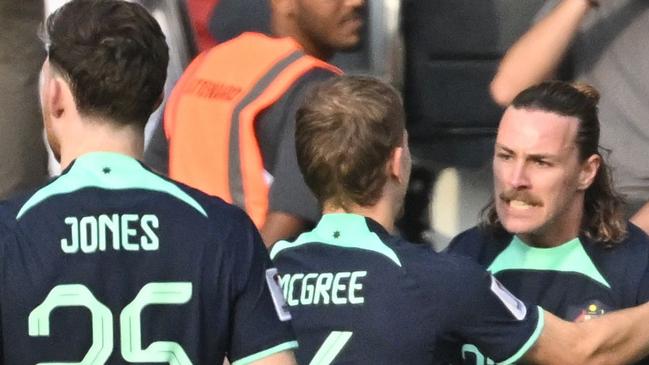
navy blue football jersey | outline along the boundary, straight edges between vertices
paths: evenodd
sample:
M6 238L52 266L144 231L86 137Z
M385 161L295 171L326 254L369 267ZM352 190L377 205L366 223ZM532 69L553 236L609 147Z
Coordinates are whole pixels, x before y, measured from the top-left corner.
M500 361L516 361L535 342L542 328L543 316L539 308L527 306L510 294L482 268L466 259L437 254L428 246L412 244L390 234L372 219L352 214L325 214L313 231L300 235L295 242L279 241L271 251L271 256L279 271L281 286L293 318L293 324L300 346L296 353L300 364L446 364L456 359L461 344L469 340Z
M274 285L272 265L258 233L245 213L221 200L161 177L142 166L137 160L118 154L101 152L81 156L57 178L33 194L0 204L0 296L2 364L71 363L87 364L166 363L179 365L194 364L221 364L225 355L236 364L246 364L270 354L297 346L289 323L281 320L270 292Z
M599 316L613 310L635 306L649 300L649 237L636 226L629 223L629 236L623 242L608 248L585 237L578 237L554 248L538 248L530 246L517 237L503 232L493 233L475 227L464 232L454 238L447 250L451 253L468 256L488 270L514 294L526 303L535 303L559 317L570 321L585 320ZM462 352L466 364L485 365L495 363L472 345L465 345ZM649 364L648 359L641 362Z

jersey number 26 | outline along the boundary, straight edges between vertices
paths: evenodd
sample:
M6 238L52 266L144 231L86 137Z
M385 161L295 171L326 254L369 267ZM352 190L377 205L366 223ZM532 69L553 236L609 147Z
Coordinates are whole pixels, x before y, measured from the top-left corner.
M152 342L146 349L142 349L141 338L141 327L140 314L145 306L155 304L184 304L190 300L192 292L192 284L188 282L153 282L144 285L135 298L120 313L120 324L121 354L126 361L134 363L150 362L157 363L168 363L172 365L192 365L191 361L181 346L177 342L163 341ZM30 313L28 320L28 330L30 336L50 336L50 314L55 308L77 306L85 307L90 311L92 320L92 345L80 362L67 364L96 365L105 364L113 350L113 317L110 309L96 299L86 286L79 284L67 284L54 287L43 302ZM64 363L50 362L43 362L38 364L60 365Z

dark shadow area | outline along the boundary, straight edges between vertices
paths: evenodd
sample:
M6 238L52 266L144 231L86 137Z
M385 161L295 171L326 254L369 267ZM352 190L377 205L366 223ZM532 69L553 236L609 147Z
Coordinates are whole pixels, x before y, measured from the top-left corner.
M429 197L435 175L446 166L468 169L479 169L487 164L492 155L494 138L502 109L493 102L489 93L489 85L505 52L528 28L544 0L458 0L454 1L436 0L403 0L402 22L406 55L405 62L404 97L411 148L418 169L428 170L429 179L413 179L413 183L419 186L415 189L411 188L409 194L415 194L419 198L407 197L406 214L400 226L405 237L421 237L419 219L407 218L421 210L420 203L425 195ZM423 181L430 181L429 185L422 189L419 185Z

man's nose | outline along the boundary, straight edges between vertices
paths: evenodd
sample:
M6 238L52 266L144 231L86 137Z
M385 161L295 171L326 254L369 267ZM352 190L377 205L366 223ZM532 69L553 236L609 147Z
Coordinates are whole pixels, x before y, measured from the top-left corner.
M525 163L523 162L517 162L511 167L513 167L510 174L509 181L510 186L516 189L522 189L530 187L530 181Z

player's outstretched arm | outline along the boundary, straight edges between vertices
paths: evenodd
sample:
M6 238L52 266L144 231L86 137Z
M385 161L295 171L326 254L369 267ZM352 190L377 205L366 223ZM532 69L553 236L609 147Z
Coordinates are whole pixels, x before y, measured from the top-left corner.
M283 352L276 353L253 362L249 365L297 365L294 355L292 351L281 351Z
M533 347L524 356L525 361L538 364L561 364L568 365L587 364L591 365L596 364L609 365L634 363L649 354L649 303L639 306L610 313L596 319L577 323L564 321L548 312L544 312L544 328L539 338Z
M505 55L491 84L490 89L493 98L499 105L507 106L519 92L530 86L552 77L565 54L584 17L592 6L593 2L589 0L562 0L553 11L537 23L514 44Z

